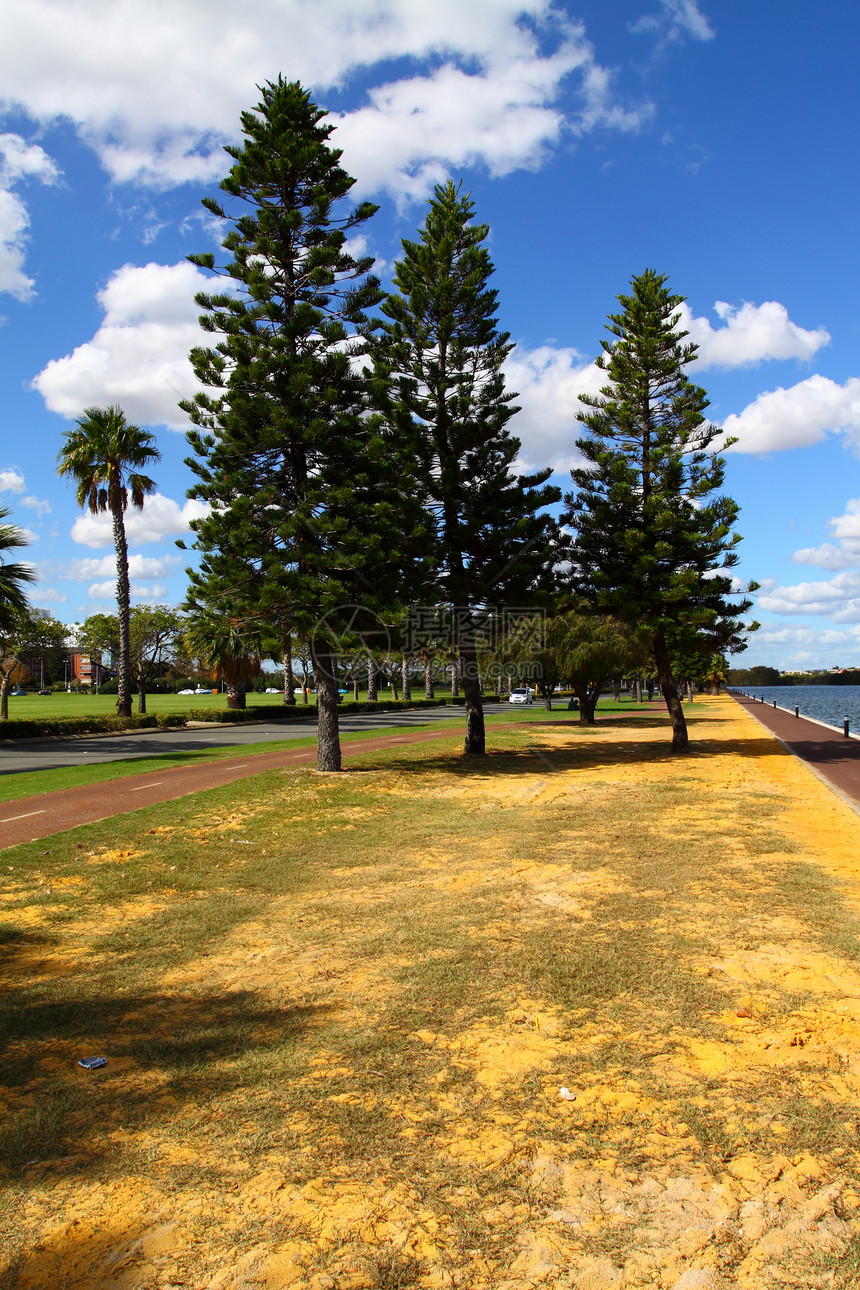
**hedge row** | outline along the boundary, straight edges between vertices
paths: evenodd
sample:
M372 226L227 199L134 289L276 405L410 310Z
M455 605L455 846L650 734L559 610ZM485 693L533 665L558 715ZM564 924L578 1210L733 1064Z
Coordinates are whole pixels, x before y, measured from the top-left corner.
M49 717L38 719L13 719L0 723L0 739L29 738L50 735L58 736L92 733L109 733L135 729L181 727L190 721L222 723L239 723L278 720L305 720L310 723L316 721L316 706L249 707L245 709L205 708L184 712L136 714L127 719L113 714L67 717ZM414 701L342 702L338 711L350 714L395 711L399 710L445 706L448 701L423 699Z

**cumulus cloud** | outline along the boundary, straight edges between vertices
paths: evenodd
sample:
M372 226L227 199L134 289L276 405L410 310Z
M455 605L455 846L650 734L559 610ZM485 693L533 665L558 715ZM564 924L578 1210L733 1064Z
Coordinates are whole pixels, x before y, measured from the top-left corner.
M131 582L130 594L133 599L149 601L160 601L167 593L167 589L164 585L156 584L149 585ZM107 580L102 582L94 583L88 588L88 594L91 599L98 600L114 600L116 596L116 580Z
M729 451L756 454L808 446L820 441L829 433L843 432L850 443L860 444L860 378L850 378L842 385L828 378L816 374L789 388L781 388L761 394L739 414L732 414L725 419L723 428L727 435L737 436L739 441Z
M94 337L63 358L50 361L32 382L50 409L72 419L86 406L120 404L132 422L183 429L189 421L177 406L179 398L190 398L198 388L187 356L190 349L206 341L198 323L199 309L194 302L194 293L211 288L211 278L186 261L172 265L148 264L144 266L123 265L97 297L105 316Z
M11 467L0 469L0 491L6 491L18 494L24 492L26 485L24 476L17 468Z
M19 134L3 133L0 137L0 292L6 292L21 300L27 300L32 294L33 282L24 272L24 265L29 217L23 201L13 189L14 185L23 180L33 178L44 184L54 183L59 173L54 161L37 145L27 143Z
M821 347L829 343L831 338L826 329L806 330L790 320L786 307L777 301L767 301L760 305L745 303L737 307L717 300L713 310L724 325L715 329L708 318L694 316L686 302L680 307L681 325L689 334L688 341L699 345L698 368L737 368L755 365L766 360L810 360Z
M54 587L43 587L38 584L38 589L33 598L44 604L61 604L67 601L68 597L65 593Z
M804 582L789 586L778 586L758 593L757 602L763 610L779 615L809 615L822 616L839 623L860 622L860 570L846 570L825 581L815 582Z
M573 349L542 346L531 351L519 346L506 361L505 371L508 388L518 391L517 402L522 411L510 422L511 431L521 440L522 445L517 467L524 471L551 465L558 472L568 470L581 461L574 442L583 432L576 419L582 408L577 397L582 393L595 394L606 382L606 374Z
M535 156L558 137L563 117L553 105L564 77L578 72L585 106L572 113L572 128L636 128L638 111L625 112L610 98L608 78L581 31L547 0L441 0L425 6L412 0L380 0L362 7L349 0L326 0L325 21L321 21L319 0L264 0L241 12L230 0L208 0L205 23L201 24L199 0L118 0L94 5L83 0L29 0L4 14L4 39L0 53L1 103L42 123L70 119L114 179L168 187L185 182L209 182L224 172L223 142L235 139L240 111L256 99L256 85L283 72L320 91L344 84L352 74L397 59L430 62L430 74L411 75L373 91L366 106L340 118L339 147L350 139L350 164L366 187L372 183L368 164L378 183L406 196L424 192L446 167L475 159L495 173L534 164ZM391 144L387 169L380 171L377 150L354 150L369 135L378 147ZM694 25L694 0L670 0L679 12L672 21Z
M813 565L831 571L836 571L860 565L860 499L849 499L844 514L831 519L827 524L839 544L828 542L817 547L800 549L793 554L792 559L797 563Z
M188 532L191 520L203 517L207 512L206 504L192 499L181 506L177 501L156 492L146 499L142 512L131 508L126 512L125 525L129 541L141 545L162 540L167 537L178 536ZM77 519L71 530L71 537L77 543L95 549L113 546L112 520L109 514L93 514L88 512Z
M87 581L94 578L103 578L113 575L115 584L116 563L115 554L96 558L84 558L72 561L57 570L58 575L77 581ZM179 555L169 555L161 557L150 557L137 554L129 556L129 573L132 578L162 578L172 573L181 562Z

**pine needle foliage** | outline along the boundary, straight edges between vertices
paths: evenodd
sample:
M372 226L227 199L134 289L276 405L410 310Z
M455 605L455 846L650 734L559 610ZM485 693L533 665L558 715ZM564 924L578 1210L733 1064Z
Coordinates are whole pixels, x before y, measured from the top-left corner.
M560 491L546 484L552 469L517 476L512 469L521 444L507 426L518 411L514 394L506 389L503 364L513 348L508 333L497 330L497 292L489 285L494 266L485 244L489 226L473 222L474 204L452 181L436 187L417 241L404 240L393 278L394 292L387 296L382 310L387 317L376 352L376 371L385 394L385 417L403 442L411 444L416 478L425 512L430 573L425 592L434 604L452 607L457 625L467 714L466 753L484 753L485 739L475 635L490 610L506 605L529 606L552 581L555 523L543 508L560 499Z
M229 257L220 266L212 253L190 257L195 264L225 278L225 290L197 295L203 329L220 337L212 347L193 349L190 359L204 390L183 405L195 425L187 437L195 455L187 461L198 478L189 495L209 503L209 515L193 524L202 566L192 577L188 608L194 615L226 614L254 654L254 638L276 623L311 640L320 719L318 765L325 770L340 769L334 648L340 616L357 603L383 613L401 575L400 544L416 510L401 461L369 412L369 382L360 365L369 325L367 312L382 298L378 280L369 274L373 257L353 255L349 241L378 209L370 203L347 204L354 181L339 164L340 152L328 143L334 127L300 84L279 79L262 86L260 103L241 117L244 143L226 149L234 164L220 186L230 200L230 209L212 198L203 202L211 214L230 225L222 244Z
M732 499L717 492L724 482L724 461L711 447L720 432L704 415L709 403L705 390L687 379L686 368L695 360L697 346L683 343L687 333L679 329L681 297L667 289L667 277L649 269L631 280L631 293L618 296L622 311L610 315L597 366L607 372L608 382L597 396L581 395L580 400L590 411L580 418L588 433L576 442L587 464L570 472L576 491L567 496L565 520L574 530L571 552L574 590L599 610L648 629L659 679L672 721L674 751L688 749L686 722L671 667L669 645L694 637L716 650L742 648L741 616L752 606L749 600L732 599L732 580L728 572L739 560L735 548L742 538L734 529L739 507Z

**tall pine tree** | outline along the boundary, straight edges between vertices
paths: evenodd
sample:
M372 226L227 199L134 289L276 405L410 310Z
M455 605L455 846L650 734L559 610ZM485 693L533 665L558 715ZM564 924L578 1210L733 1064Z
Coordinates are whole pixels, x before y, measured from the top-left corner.
M222 614L253 655L255 638L269 636L274 625L310 640L318 707L318 767L323 770L340 770L335 646L341 614L353 622L356 603L381 612L394 594L401 572L400 539L415 512L414 493L381 425L368 416L368 382L358 363L369 309L382 297L377 279L367 275L373 259L352 256L347 238L374 214L376 206L345 204L354 180L339 166L340 152L328 144L333 127L299 84L281 80L263 85L261 102L241 117L245 143L225 149L235 162L220 186L232 204L205 199L207 211L231 225L222 243L230 258L218 269L213 254L190 256L193 262L226 278L226 291L198 295L202 328L221 337L213 347L193 349L190 360L205 391L183 405L196 427L187 436L196 456L188 460L199 480L188 494L210 504L209 515L193 524L202 567L192 578L188 607L197 615Z
M551 469L516 477L511 468L521 446L506 426L518 410L505 386L502 366L512 347L507 333L497 331L497 294L488 284L494 268L485 244L489 226L471 223L474 205L452 182L436 187L418 242L405 241L382 312L387 316L376 350L376 371L386 395L384 419L411 450L429 535L427 551L433 571L423 591L436 605L448 607L456 624L466 709L465 752L482 755L486 747L477 644L482 622L498 606L529 606L552 579L555 522L541 509L560 498L559 490L545 484Z
M724 484L724 461L709 448L720 431L704 417L708 402L705 390L689 381L685 367L695 359L697 346L683 343L687 333L678 329L682 297L669 292L666 276L649 269L631 280L631 294L618 296L623 312L609 315L610 340L604 340L597 365L608 373L608 382L598 396L579 396L591 411L579 418L589 433L576 441L587 465L570 472L577 491L566 497L566 520L575 531L572 544L573 584L599 610L648 629L659 680L672 722L674 751L688 750L688 733L669 654L676 641L693 637L713 649L738 648L743 627L739 619L751 606L750 600L731 600L732 578L725 572L736 564L740 535L733 531L739 507L730 497L712 494Z

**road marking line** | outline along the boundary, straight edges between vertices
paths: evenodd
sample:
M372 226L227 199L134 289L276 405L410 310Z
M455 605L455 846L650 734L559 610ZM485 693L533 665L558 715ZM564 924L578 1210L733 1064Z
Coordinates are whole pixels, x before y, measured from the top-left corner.
M158 781L153 783L133 788L129 791L135 792L136 791L142 791L149 788L162 785L165 781Z
M7 823L44 813L46 813L46 809L42 809L13 817L9 817L0 821L0 823Z
M248 766L248 763L242 763L244 764L239 764L231 766L226 766L222 768L227 770L243 768Z

